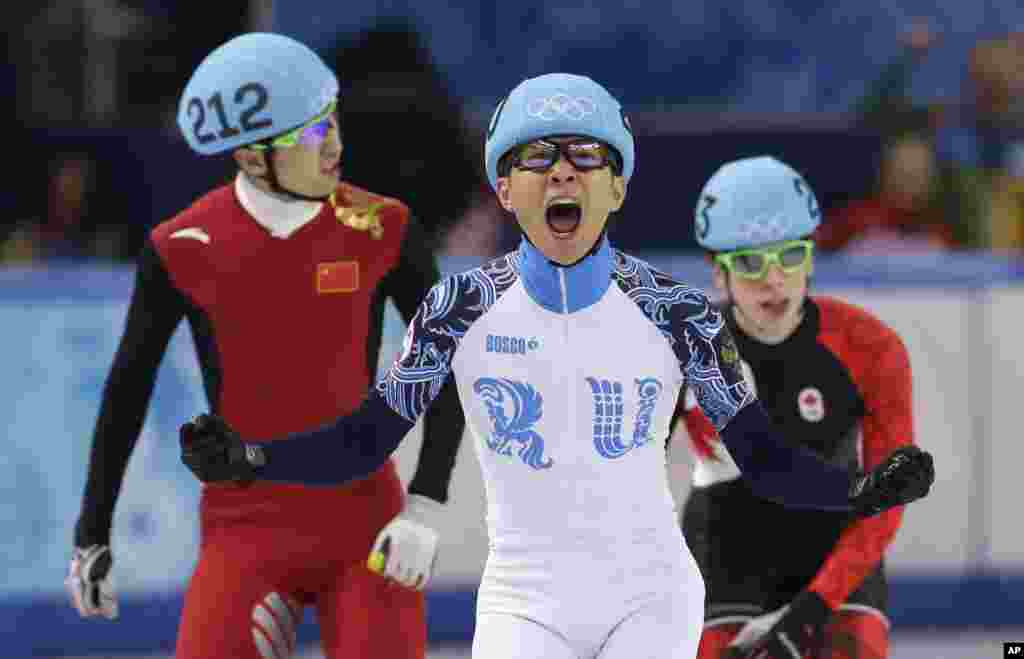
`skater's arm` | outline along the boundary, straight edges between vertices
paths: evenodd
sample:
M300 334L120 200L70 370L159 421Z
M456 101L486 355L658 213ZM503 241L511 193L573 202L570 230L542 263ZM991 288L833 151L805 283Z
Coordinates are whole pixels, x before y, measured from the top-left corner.
M408 488L409 494L425 496L442 503L447 501L448 489L465 426L465 419L454 379L449 377L436 399L425 412L423 424L423 438L415 471ZM405 322L411 323L415 313L433 285L441 279L433 251L432 241L420 223L413 216L408 222L397 267L388 274L382 288L384 294L391 298Z
M741 409L718 431L724 444L755 493L762 497L775 500L792 507L804 507L824 510L851 511L850 500L851 479L847 470L825 463L808 450L787 443L776 429L758 400L752 400Z
M291 435L282 439L254 444L265 455L265 465L256 469L255 477L261 480L318 485L333 485L368 476L384 464L415 423L396 413L381 394L374 389L356 411L316 430Z
M889 328L880 326L878 336L870 338L858 353L869 355L870 363L856 372L857 385L865 402L866 412L862 424L863 469L867 471L874 469L899 447L914 441L911 368L907 351L898 336ZM882 560L902 521L904 507L897 507L872 517L856 520L846 528L814 578L809 588L819 594L834 609L844 602Z
M109 544L113 512L126 468L142 427L155 382L157 371L170 339L188 307L187 299L173 284L154 246L148 241L139 258L132 295L122 336L104 387L98 419L95 425L81 512L75 530L75 545L81 547Z

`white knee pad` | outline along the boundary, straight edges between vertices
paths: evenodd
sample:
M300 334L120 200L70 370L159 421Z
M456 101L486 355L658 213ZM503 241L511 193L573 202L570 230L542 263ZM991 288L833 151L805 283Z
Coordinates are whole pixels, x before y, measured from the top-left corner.
M251 632L254 643L263 659L289 659L295 651L297 627L301 619L302 606L292 598L271 592L254 605L251 616Z

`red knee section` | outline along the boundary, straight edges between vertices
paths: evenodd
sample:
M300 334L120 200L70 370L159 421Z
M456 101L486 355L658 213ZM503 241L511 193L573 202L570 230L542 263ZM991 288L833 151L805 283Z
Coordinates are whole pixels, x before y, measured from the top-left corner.
M424 659L426 652L426 633L424 596L422 592L411 590L359 566L346 575L337 588L324 594L318 603L318 612L324 652L328 659L341 659L363 657L377 657L391 659Z
M698 650L697 659L726 659L725 651L729 644L737 635L741 628L741 624L724 624L703 629Z
M274 484L259 484L248 487L206 487L201 505L203 534L199 560L186 592L175 657L179 659L205 659L227 657L234 659L283 659L294 652L296 627L301 618L302 605L316 607L325 656L331 659L350 657L385 657L389 659L423 659L426 642L423 593L408 590L366 569L366 558L378 531L402 508L402 487L392 462L373 475L351 485L334 488L311 488Z
M884 659L888 657L889 633L887 622L878 614L871 611L839 611L826 629L825 648L819 659Z
M851 611L839 611L825 630L824 647L820 653L806 655L805 659L884 659L888 658L889 634L887 624L881 616L873 612ZM728 646L740 631L742 624L724 624L705 629L702 634L696 659L734 659L727 650Z

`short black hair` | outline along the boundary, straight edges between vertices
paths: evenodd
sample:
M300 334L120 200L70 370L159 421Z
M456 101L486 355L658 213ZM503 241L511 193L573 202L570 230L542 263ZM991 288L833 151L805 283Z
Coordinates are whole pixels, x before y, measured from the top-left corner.
M510 175L514 159L514 152L517 147L514 147L502 155L497 164L497 173L498 177L506 177Z

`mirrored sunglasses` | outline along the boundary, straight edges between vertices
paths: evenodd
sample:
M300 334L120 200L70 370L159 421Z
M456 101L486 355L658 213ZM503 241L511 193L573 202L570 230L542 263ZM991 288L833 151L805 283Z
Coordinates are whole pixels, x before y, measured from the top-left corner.
M515 150L511 165L517 169L534 172L545 172L551 169L562 155L580 172L596 170L617 162L614 150L601 141L589 139L556 142L545 140L538 140L520 146Z
M337 120L336 114L337 102L333 100L323 113L315 117L302 126L273 138L249 145L249 148L257 150L267 150L273 148L289 148L300 145L313 149L318 148L326 139L332 127L336 126Z

